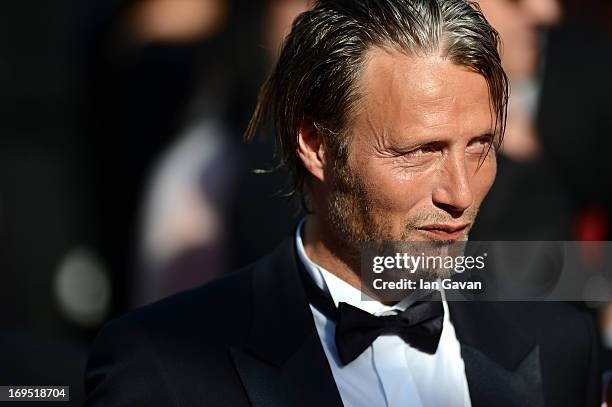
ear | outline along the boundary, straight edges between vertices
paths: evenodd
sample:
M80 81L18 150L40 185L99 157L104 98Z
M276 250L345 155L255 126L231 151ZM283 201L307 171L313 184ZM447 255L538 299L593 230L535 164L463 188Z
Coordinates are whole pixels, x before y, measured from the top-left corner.
M325 169L326 165L325 152L325 147L323 139L312 118L306 116L303 120L298 134L297 147L297 152L305 168L317 179L323 183L325 180Z

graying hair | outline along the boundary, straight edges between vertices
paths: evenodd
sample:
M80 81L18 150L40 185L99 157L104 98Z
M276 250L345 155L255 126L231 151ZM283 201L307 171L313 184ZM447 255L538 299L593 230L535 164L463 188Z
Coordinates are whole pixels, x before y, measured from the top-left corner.
M348 156L349 147L347 127L352 113L360 98L356 84L363 67L367 51L374 47L388 47L410 55L437 54L482 75L486 80L495 117L496 146L500 145L505 131L508 93L508 81L498 53L499 37L495 29L488 23L477 4L466 0L319 0L311 10L303 13L295 21L285 42L274 70L261 89L257 106L245 134L246 140L253 140L259 128L269 125L273 128L280 153L280 166L286 166L292 175L290 194L303 191L308 174L297 154L297 135L305 117L312 118L335 156L337 166L341 166Z

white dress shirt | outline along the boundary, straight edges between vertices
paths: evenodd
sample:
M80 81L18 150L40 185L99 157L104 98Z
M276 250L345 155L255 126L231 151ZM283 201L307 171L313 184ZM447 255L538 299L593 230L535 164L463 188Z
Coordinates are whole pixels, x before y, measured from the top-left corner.
M334 340L335 330L335 322L310 305L320 340L331 367L332 373L344 405L348 407L407 406L422 407L470 407L471 403L460 346L450 319L448 306L443 293L444 319L441 337L436 353L431 355L413 348L396 335L380 335L358 358L343 367L339 358ZM360 291L311 261L305 252L301 237L302 221L296 232L296 244L298 257L318 287L330 294L336 306L341 302L345 302L372 314L378 316L405 310L408 302L403 301L389 307L375 300L364 301Z

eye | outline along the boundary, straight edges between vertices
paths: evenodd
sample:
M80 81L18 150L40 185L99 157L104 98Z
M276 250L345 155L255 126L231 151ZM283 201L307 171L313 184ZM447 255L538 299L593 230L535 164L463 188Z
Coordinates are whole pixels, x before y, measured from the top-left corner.
M437 150L435 146L430 144L426 144L426 145L421 146L410 151L406 153L405 152L405 156L412 157L416 157L420 156L437 152Z
M468 152L473 153L480 154L485 151L489 149L493 141L493 135L484 135L473 140L468 144L467 148Z
M424 144L402 153L399 158L404 165L412 167L413 166L419 166L427 164L431 162L441 155L441 147L434 143L427 143L429 144Z

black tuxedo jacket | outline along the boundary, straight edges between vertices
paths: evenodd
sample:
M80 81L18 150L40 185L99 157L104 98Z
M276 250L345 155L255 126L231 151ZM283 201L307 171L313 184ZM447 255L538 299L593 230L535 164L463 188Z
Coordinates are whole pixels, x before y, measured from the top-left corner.
M275 252L243 270L201 287L174 296L126 315L107 324L95 341L88 363L85 382L89 407L154 406L228 406L247 407L342 406L342 401L318 336L299 276L293 239L287 239ZM459 340L473 406L599 406L600 394L595 331L587 315L571 306L557 303L487 303L449 302L451 318Z

